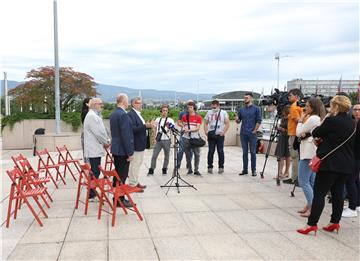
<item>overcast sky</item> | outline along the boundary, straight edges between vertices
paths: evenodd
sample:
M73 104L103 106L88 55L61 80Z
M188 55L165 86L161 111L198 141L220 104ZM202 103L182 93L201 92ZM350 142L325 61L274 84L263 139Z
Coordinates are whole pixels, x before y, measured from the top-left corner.
M282 90L287 81L295 78L312 79L339 79L341 75L343 79L359 79L359 1L300 1L177 0L58 0L59 48L60 66L69 66L93 76L96 82L135 88L149 88L196 92L199 83L201 93L209 92L214 93L235 90L251 90L260 92L264 89L266 95L277 83L277 65L274 55L278 51L281 56L290 56L280 58L280 85ZM2 0L0 4L1 15L0 70L8 72L8 79L23 81L26 73L33 68L54 64L53 53L53 0Z

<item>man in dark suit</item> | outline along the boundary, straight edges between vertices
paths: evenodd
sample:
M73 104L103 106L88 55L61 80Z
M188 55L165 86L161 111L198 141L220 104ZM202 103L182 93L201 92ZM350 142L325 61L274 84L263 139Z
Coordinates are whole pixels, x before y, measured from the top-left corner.
M122 183L126 184L125 183L128 176L130 161L132 161L134 157L134 141L131 123L129 118L126 112L126 108L128 107L128 98L126 94L119 94L117 97L117 109L111 114L110 121L110 126L112 139L111 144L111 152L114 158L114 162L115 168L120 177ZM130 202L121 196L120 201L121 199L126 207L131 207ZM116 187L116 177L113 181L113 186Z
M140 184L138 181L140 167L143 161L144 153L147 143L147 129L155 127L153 123L146 123L141 115L142 105L142 101L140 97L136 97L131 100L131 104L132 108L128 113L132 126L133 133L134 139L134 160L131 162L129 170L129 183L131 186L135 186L143 190L147 187Z

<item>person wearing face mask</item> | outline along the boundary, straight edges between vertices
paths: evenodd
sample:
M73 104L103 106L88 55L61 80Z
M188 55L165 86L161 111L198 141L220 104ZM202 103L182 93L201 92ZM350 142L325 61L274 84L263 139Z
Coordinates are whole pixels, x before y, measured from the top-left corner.
M87 158L90 164L93 174L98 178L100 174L99 165L101 165L101 157L105 156L105 152L104 148L110 147L110 139L108 135L101 116L101 112L103 109L103 104L100 98L92 98L89 102L89 110L84 120L84 157ZM96 195L95 191L91 189L89 198L91 199L95 197Z
M208 173L211 174L213 173L213 159L215 151L215 147L217 149L218 157L218 173L221 174L224 172L224 160L225 162L224 153L224 142L225 134L228 130L230 125L228 113L220 108L220 104L218 100L213 100L211 106L212 110L208 111L205 117L204 131L208 138L208 156L207 160L208 168Z
M352 111L352 115L357 125L357 130L355 143L354 150L355 164L353 173L350 175L346 181L346 189L348 194L349 202L348 208L344 209L342 213L342 217L349 218L358 216L358 212L360 212L360 183L359 179L360 171L360 103L358 103L353 106Z
M250 146L251 162L251 166L252 176L256 176L256 153L257 135L257 131L260 126L262 120L261 111L259 107L253 104L253 93L245 93L244 100L245 106L239 110L235 119L237 123L242 122L240 133L240 137L243 154L243 170L239 175L248 175L248 151Z

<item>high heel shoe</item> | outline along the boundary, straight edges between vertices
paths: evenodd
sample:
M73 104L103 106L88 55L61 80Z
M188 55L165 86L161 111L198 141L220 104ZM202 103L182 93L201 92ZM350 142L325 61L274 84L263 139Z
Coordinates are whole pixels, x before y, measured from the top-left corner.
M302 214L308 211L309 209L306 205L302 210L299 210L296 212Z
M329 225L325 227L323 227L323 230L330 232L334 232L332 231L336 230L337 234L340 228L340 224L336 223L333 224Z
M315 237L318 229L318 227L316 226L311 226L305 229L298 229L297 232L303 234L307 234L312 231L314 231L315 235Z

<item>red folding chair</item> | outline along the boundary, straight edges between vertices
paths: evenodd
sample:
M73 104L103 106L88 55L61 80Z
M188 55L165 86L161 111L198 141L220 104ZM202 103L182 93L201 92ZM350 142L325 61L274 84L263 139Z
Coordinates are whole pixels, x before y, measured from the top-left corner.
M114 163L113 158L110 152L110 146L109 148L105 148L106 154L105 158L105 162L104 169L107 170L112 170Z
M140 192L141 188L131 186L127 184L123 184L120 179L119 175L115 169L111 170L106 170L99 166L100 170L107 182L103 182L98 186L102 186L100 190L101 192L99 210L98 214L98 218L101 218L101 212L103 211L108 212L103 209L104 199L109 205L110 209L112 213L107 212L112 215L112 226L116 225L115 224L115 220L116 214L117 204L118 202L126 215L127 211L123 203L119 197L126 196L131 204L133 209L128 209L135 212L140 220L141 222L143 219L131 197L130 194ZM117 180L115 188L113 186L111 180L115 176ZM106 194L107 193L113 195L113 201L111 202Z
M56 148L59 154L58 156L58 160L57 164L62 165L64 165L64 177L66 177L66 172L68 169L70 173L75 181L76 181L75 175L74 174L70 167L70 164L73 164L80 175L80 173L81 171L79 167L81 159L74 159L71 154L69 150L67 148L65 144L63 147L59 147L57 146Z
M11 157L16 167L21 170L22 175L23 173L23 178L26 178L27 182L34 187L46 187L46 183L50 182L50 176L46 176L42 177L39 175L42 173L46 174L44 170L40 171L36 171L31 165L27 158L21 154L18 156L13 156ZM45 192L45 193L51 202L53 202L51 195L48 193L47 188ZM48 206L47 202L44 203Z
M65 178L61 175L60 168L60 167L64 165L59 164L55 164L55 163L47 149L45 149L41 151L36 151L36 155L38 156L38 171L43 170L45 170L45 176L49 175L56 188L58 189L58 187L57 183L59 176L65 186L66 184ZM56 173L56 181L54 178L51 173L51 169L52 170L55 169Z
M79 202L85 203L85 207L84 214L87 215L90 192L91 188L95 191L96 195L99 199L100 201L100 196L96 189L97 188L101 189L101 185L99 188L98 183L100 179L97 179L93 173L92 173L90 165L87 163L83 164L80 164L80 169L81 169L79 178L77 194L76 200L75 209L78 209ZM81 201L80 200L80 195L82 187L86 187L86 195L85 202Z
M15 167L14 170L6 171L8 175L12 182L9 198L8 210L7 215L6 226L8 229L10 222L13 201L15 200L14 220L17 216L18 205L20 204L20 200L23 200L41 227L43 225L38 215L33 208L30 203L28 199L32 197L46 218L48 217L45 211L41 205L38 200L38 196L43 195L46 189L45 187L32 188L27 185L23 186L24 182L19 169Z

